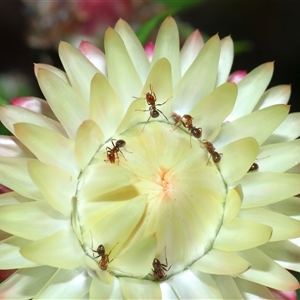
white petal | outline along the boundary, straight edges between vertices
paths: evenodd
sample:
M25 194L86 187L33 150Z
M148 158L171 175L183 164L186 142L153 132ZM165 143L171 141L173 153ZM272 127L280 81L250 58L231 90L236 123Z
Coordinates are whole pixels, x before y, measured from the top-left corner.
M113 283L107 284L97 278L93 278L91 285L88 299L106 299L104 300L111 299L116 299L120 300L125 299L122 293L120 285L120 280L115 277Z
M0 194L0 205L8 205L17 204L21 203L28 202L32 201L32 199L27 198L15 192L6 192L8 193Z
M2 156L15 157L22 157L35 158L35 157L19 140L13 136L0 136L0 155Z
M218 286L218 287L223 298L221 299L243 299L243 297L236 284L234 279L230 276L218 275L213 275L212 277Z

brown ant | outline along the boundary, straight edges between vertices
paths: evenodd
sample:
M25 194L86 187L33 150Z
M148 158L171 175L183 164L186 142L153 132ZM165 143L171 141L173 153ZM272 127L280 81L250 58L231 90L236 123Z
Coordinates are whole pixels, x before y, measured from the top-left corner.
M258 164L254 162L249 169L248 172L257 171L259 169L259 165Z
M157 106L161 106L165 104L169 99L164 102L160 104L156 104L156 102L157 98L155 93L151 84L150 85L150 92L147 92L145 98L149 107L149 109L147 110L135 110L138 111L145 111L143 112L149 111L150 113L150 115L142 130L143 131L146 125L149 121L151 117L153 118L157 118L160 114L161 112L167 121L168 123L169 121L168 119L163 112L156 107Z
M167 272L171 267L172 266L168 267L168 263L166 253L166 247L165 250L165 258L166 262L167 263L163 264L158 260L160 259L154 258L152 265L153 267L154 268L150 270L154 273L149 275L153 276L154 279L158 281L159 281L167 277L167 274L164 272Z
M123 156L125 160L127 160L126 159L123 154L121 150L120 151L120 147L124 147L125 150L125 148L126 142L123 140L117 140L115 144L114 143L113 141L117 139L113 139L111 140L113 147L114 148L106 147L107 156L107 160L104 161L107 162L115 163L116 159L118 160L118 164L119 162L119 157L118 152L120 152Z
M109 257L109 256L114 248L115 248L118 243L110 250L110 251L107 255L105 252L105 248L102 244L97 247L97 250L91 249L94 252L98 254L98 256L94 256L94 254L93 252L93 257L96 258L102 257L101 258L98 263L98 265L101 269L102 270L107 270L108 264L109 263L113 261L114 260L113 258L110 262ZM93 241L92 243L92 249L93 247Z
M181 125L181 124L190 131L190 137L193 135L195 138L200 139L202 135L202 128L200 127L196 128L198 127L193 126L192 120L194 119L190 116L191 115L186 114L182 116L182 117L174 112L173 112L171 116L174 119L175 123L175 129ZM191 140L190 138L190 142L191 144Z
M214 163L219 163L221 159L222 155L222 153L219 153L215 151L215 148L211 142L205 140L201 141L204 146L205 146L207 150L210 155L209 160L208 158L207 165L210 159L211 157Z

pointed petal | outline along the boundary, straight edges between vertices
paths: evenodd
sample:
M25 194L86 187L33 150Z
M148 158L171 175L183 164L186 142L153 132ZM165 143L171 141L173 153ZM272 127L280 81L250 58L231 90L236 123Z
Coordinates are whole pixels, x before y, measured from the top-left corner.
M179 39L179 35L177 26L175 20L169 16L164 21L161 25L157 35L157 39L156 39L154 52L151 63L151 69L158 60L162 58L166 58L170 63L172 67L172 77L173 87L177 84L180 79L181 74L180 67Z
M300 193L300 175L296 174L278 173L265 172L263 173L260 172L256 173L250 173L245 175L239 182L243 188L244 200L243 198L242 208L258 207L274 203Z
M14 129L13 124L21 122L28 122L30 119L30 123L44 127L57 132L65 136L66 136L66 132L60 123L45 116L21 107L8 105L0 107L0 117L1 121L5 126L8 130L14 134Z
M230 184L242 178L246 174L256 157L259 150L259 146L255 139L254 140L252 137L240 139L227 145L219 151L224 154L219 164L219 168L221 172L222 176L227 184ZM234 164L235 168L231 168Z
M22 269L17 270L17 271L0 285L0 295L4 297L4 299L29 299L34 297L53 275L57 269L50 267L46 266L42 266L42 267Z
M274 66L274 62L263 64L256 68L244 77L238 84L238 95L235 106L232 112L228 117L227 120L230 121L237 119L247 114L251 113L265 90L270 82L273 72Z
M223 224L226 224L231 222L238 214L240 210L243 196L242 191L240 186L237 186L233 188L228 190L227 195L225 202L224 213L223 220Z
M39 299L79 299L83 296L88 293L92 279L91 277L86 277L83 272L78 272L80 271L75 269L69 270L58 269L56 272L43 287L37 294L34 298Z
M272 233L272 228L268 226L255 222L237 217L230 223L223 225L220 230L215 240L213 248L226 251L238 251L255 247L263 244L269 241L271 237Z
M98 69L77 49L73 46L65 42L60 42L59 46L58 51L59 56L64 68L66 71L70 84L79 96L86 100L88 100L90 96L90 83L93 77L98 71Z
M51 72L47 70L43 69L39 69L37 78L41 89L47 100L51 108L61 123L71 139L75 139L77 129L84 120L88 119L88 104L72 87L67 84L57 76Z
M213 91L215 86L217 74L218 63L220 52L220 42L219 38L216 34L205 44L194 61L174 89L174 96L172 110L182 115L189 112L201 99Z
M15 157L22 157L35 158L35 157L19 140L13 136L0 136L0 155L2 156Z
M265 144L270 144L284 142L296 139L300 136L300 113L292 113L288 115L287 115L286 119L278 126L273 133L265 142Z
M251 268L242 274L237 276L241 278L247 280L276 289L284 291L290 291L299 288L299 284L297 280L293 276L293 275L276 263L265 254L258 249L250 249L252 250L242 251L238 253L241 257L248 261L251 265Z
M218 286L218 287L223 298L221 299L244 299L237 286L234 279L230 276L218 275L213 275L212 277Z
M47 129L43 127L28 123L18 123L14 125L16 137L42 162L55 166L59 167L63 169L72 174L77 174L79 170L74 154L74 142L66 138L62 135L54 131Z
M82 170L86 167L95 155L95 154L104 142L104 137L102 132L95 122L91 120L85 120L80 126L76 134L75 145L75 156L79 166Z
M9 205L22 203L26 202L30 202L33 200L28 198L27 198L15 192L6 192L8 193L0 194L0 205Z
M53 73L63 80L66 83L70 85L70 82L66 73L63 71L51 65L39 63L35 64L34 65L34 69L35 75L37 78L39 69L45 69Z
M21 268L35 267L39 265L36 263L26 259L26 258L22 256L19 250L22 247L31 242L29 241L18 237L12 236L0 242L0 269L3 270Z
M54 208L67 216L69 216L72 210L72 205L71 201L76 192L77 185L77 181L72 175L61 169L57 167L51 166L38 161L33 161L28 164L28 168L30 176L35 184L39 189L44 198L48 201L50 205Z
M105 48L107 63L109 81L112 87L117 94L122 103L125 110L126 110L132 101L132 97L139 94L142 89L142 82L126 49L124 43L118 33L111 28L108 28L105 34Z
M284 120L287 116L289 111L289 106L283 105L275 105L252 113L242 117L222 127L218 136L215 141L215 147L218 148L222 147L222 146L238 139L251 136L255 138L259 144L262 144L274 131Z
M227 36L221 40L221 49L219 62L217 79L216 86L218 86L226 82L229 76L233 61L234 53L234 47L233 42L230 36Z
M250 264L246 261L233 252L224 251L215 249L211 250L192 265L192 268L205 273L224 275L229 275L233 276L243 272L250 268Z
M190 113L193 118L194 118L193 123L201 126L203 134L202 138L212 142L218 134L225 119L230 113L234 106L237 94L237 88L236 84L232 83L226 83L213 90L210 94L204 98L194 106Z
M121 288L122 292L125 297L125 299L161 299L161 291L158 283L152 281L135 279L133 278L121 277L120 280Z
M143 47L142 46L135 33L129 24L123 20L119 19L115 26L115 30L119 33L124 43L130 57L142 81L144 83L148 75L150 64Z
M300 163L300 140L298 140L268 145L260 147L260 152L257 159L257 163L259 164L259 170L262 172L285 172Z
M188 269L188 270L182 272L172 277L168 280L179 297L181 299L221 299L222 297L216 284L210 275L194 270L192 271Z
M276 242L268 243L259 247L260 250L262 251L272 259L286 269L295 271L300 272L300 264L299 247L289 241L278 241L280 242Z
M115 91L113 89L105 76L99 73L93 77L91 84L90 111L90 117L99 127L104 135L104 137L106 140L114 135L124 115L123 105Z
M272 227L272 236L269 242L284 240L299 237L300 233L300 221L291 218L275 212L266 209L260 208L255 208L253 209L241 210L239 214L240 217L252 220L268 226Z
M41 194L38 189L33 182L29 175L28 170L28 163L35 160L31 159L15 157L11 158L5 157L0 157L0 182L7 187L26 197L38 200L42 198Z
M118 299L120 300L125 299L122 293L120 285L120 280L115 277L113 283L107 284L101 280L97 278L93 278L92 281L89 293L89 299L106 299L104 300L111 299Z
M68 269L72 269L82 265L83 261L84 253L74 232L72 228L68 227L59 231L52 235L47 237L30 243L22 247L20 251L23 256L28 259L38 263L42 265L47 265L59 268Z
M106 64L105 54L97 47L91 43L90 43L87 41L82 41L79 46L79 49L86 57L100 72L106 76L107 75Z
M282 201L272 204L268 206L268 209L272 209L271 210L285 215L294 217L295 218L300 219L300 201L299 197L292 197Z
M13 234L29 240L37 240L46 236L50 235L63 228L66 227L68 223L68 219L56 211L48 204L44 201L37 201L33 202L12 205L2 206L0 208L0 225L1 229ZM43 220L43 226L36 226L41 221L39 220ZM30 222L28 222L28 216L30 216Z
M258 110L272 105L279 104L287 104L289 100L291 92L291 85L279 85L271 88L264 92L264 93L259 100L254 110Z

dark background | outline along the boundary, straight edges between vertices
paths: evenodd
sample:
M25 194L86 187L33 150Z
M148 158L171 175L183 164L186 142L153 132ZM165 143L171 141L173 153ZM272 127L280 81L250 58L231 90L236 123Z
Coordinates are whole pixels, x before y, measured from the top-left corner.
M249 40L254 44L251 51L245 52L236 56L234 61L233 70L241 69L250 71L264 62L275 61L275 71L270 86L281 84L292 84L292 94L290 104L292 104L292 111L300 111L300 6L299 1L282 0L278 1L249 1L243 0L237 1L215 0L206 2L194 8L178 15L182 20L190 23L193 27L198 28L209 36L219 33L220 37L231 35L234 40ZM25 37L27 26L22 3L16 0L6 1L0 0L0 60L0 73L14 70L18 70L25 74L32 84L38 90L33 72L33 62L40 62L41 53L33 51L26 46Z

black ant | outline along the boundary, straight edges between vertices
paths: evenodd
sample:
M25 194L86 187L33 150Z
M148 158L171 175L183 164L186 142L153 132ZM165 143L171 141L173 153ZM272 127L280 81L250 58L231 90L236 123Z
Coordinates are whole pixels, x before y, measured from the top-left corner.
M150 270L154 273L149 275L153 276L154 279L158 281L159 281L165 278L168 275L164 272L170 271L169 270L171 267L172 266L168 267L168 263L166 253L166 247L165 250L165 258L166 262L167 263L163 264L158 260L160 259L154 258L152 265L153 267L154 268Z
M171 116L174 119L175 123L175 129L181 125L181 124L190 131L190 137L193 135L195 138L200 139L202 135L202 128L200 127L195 127L192 122L193 118L190 115L186 114L182 116L182 117L174 112L173 112ZM190 138L190 142L191 144L191 140Z
M147 110L135 110L138 111L145 111L143 112L149 111L150 113L150 115L142 130L143 131L146 125L149 121L151 117L154 118L156 118L162 113L168 123L169 121L168 119L163 112L156 107L157 106L161 106L165 104L169 99L164 102L160 104L156 104L156 102L157 98L155 93L151 84L150 85L150 89L151 93L147 92L145 98L149 107L149 109Z
M254 162L249 169L248 172L257 171L259 169L259 165L258 164Z
M110 262L109 257L109 256L114 248L115 248L118 243L110 250L110 251L107 255L105 252L105 248L102 244L97 247L97 250L91 249L94 252L98 254L98 256L94 256L94 254L93 252L93 257L96 258L102 257L101 258L98 263L98 266L103 270L107 270L108 266L108 263L112 262L114 260L113 258ZM93 241L92 243L92 249L93 247Z
M117 139L113 139L111 140L113 147L114 148L106 147L107 156L107 160L104 161L108 162L115 163L116 159L118 160L118 164L119 162L119 157L118 152L120 152L123 156L126 161L126 159L124 156L124 155L120 149L120 147L124 147L125 150L125 148L126 142L123 140L117 140L115 144L114 143L113 141Z
M207 165L210 159L211 157L214 163L219 163L221 159L222 155L222 153L219 153L215 151L215 148L211 142L204 140L203 139L202 143L206 148L208 152L210 155L209 160L208 158Z

